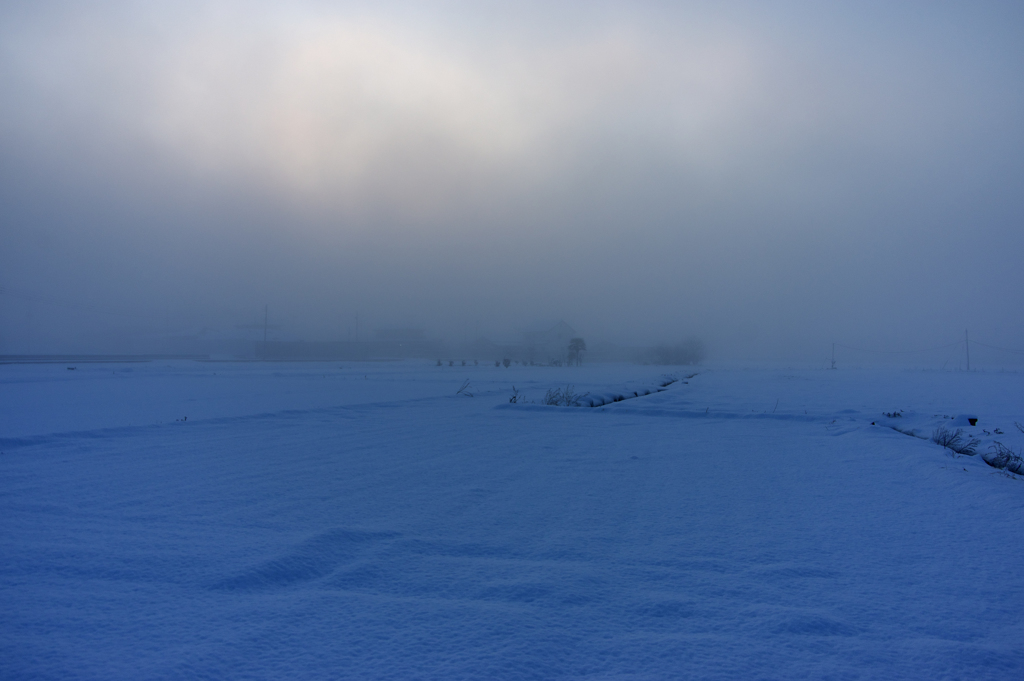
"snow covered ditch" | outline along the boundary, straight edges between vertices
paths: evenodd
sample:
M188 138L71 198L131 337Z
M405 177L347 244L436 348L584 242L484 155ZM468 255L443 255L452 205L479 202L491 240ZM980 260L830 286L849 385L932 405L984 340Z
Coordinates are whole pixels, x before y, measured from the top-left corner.
M569 383L562 387L548 388L540 400L539 404L547 406L582 407L598 407L663 392L674 384L687 384L688 380L698 375L694 373L682 379L672 374L665 375L652 385L635 385L621 386L611 390L603 388L598 392L580 393L574 384ZM536 400L529 399L525 393L513 386L509 404L538 404Z
M1 366L0 377L0 679L248 678L501 679L971 678L982 681L1024 678L1024 484L980 460L995 440L1016 451L1023 443L1013 421L1024 422L1024 378L1021 374L705 367L688 381L660 387L662 369L629 365L577 367L439 367L416 363L152 363L143 365ZM585 410L508 402L512 384L536 401L554 387L572 385L574 394L636 396ZM952 458L930 440L937 423L978 438L978 455ZM957 414L977 416L976 426L960 425ZM911 438L888 427L891 422L919 436Z
M910 410L895 409L882 412L870 425L882 425L904 434L930 441L949 451L954 456L977 456L992 468L1024 476L1024 428L1024 424L1014 420L1011 425L1004 419L998 423L986 417L984 425L979 425L980 418L973 414L950 415L946 414L922 415ZM667 391L670 386L688 385L698 374L694 372L682 378L672 375L663 376L655 385L619 388L615 390L580 395L571 384L562 389L549 389L542 404L552 406L572 406L599 407ZM802 416L789 410L777 411L781 398L777 398L771 410L758 411L752 408L751 413L731 411L727 413L716 412L715 418L769 418L783 420L819 420L822 414L805 410ZM851 415L860 415L859 410L846 409L838 411L828 423L830 429L846 432L859 420ZM663 410L657 407L644 409L648 415L660 414L689 417L710 416L710 405L704 412L675 409Z
M903 434L930 441L946 449L954 456L977 456L991 467L1019 475L1024 475L1024 426L1018 420L1011 423L1001 422L997 419L984 419L972 414L955 415L941 414L926 416L911 411L896 410L889 412L884 412L877 422Z
M954 456L979 456L989 467L1024 476L1024 426L1019 422L994 424L991 419L984 419L989 427L979 426L979 417L972 414L953 416L947 414L921 415L907 408L881 412L869 424L889 427L897 432L930 441L947 450ZM621 386L612 390L605 389L581 394L573 384L548 389L539 404L547 406L600 407L668 391L671 386L682 387L699 374L692 373L681 378L671 374L663 376L653 384ZM781 398L777 398L770 410L728 411L716 410L714 418L727 418L819 421L828 416L829 412L803 410L803 415L788 409L778 410ZM866 416L854 408L835 411L827 422L830 430L844 432L861 427ZM648 416L661 415L692 418L712 416L710 404L704 411L683 409L679 400L668 407L650 405L641 411ZM525 394L514 387L509 403L523 405L537 405L536 401L527 399Z
M686 385L690 379L698 375L694 373L681 379L673 375L667 375L654 386L645 386L634 388L627 388L590 395L580 400L581 406L598 407L665 391L674 384Z

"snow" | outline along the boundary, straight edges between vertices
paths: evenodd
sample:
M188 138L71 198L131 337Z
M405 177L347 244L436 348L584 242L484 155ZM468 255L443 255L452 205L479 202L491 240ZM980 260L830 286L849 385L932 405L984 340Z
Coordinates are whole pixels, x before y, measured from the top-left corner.
M368 678L379 679L659 679L1024 679L1024 480L890 427L897 422L928 437L934 425L977 416L971 435L999 427L1006 447L1024 446L1024 374L1010 373L702 367L680 371L662 392L666 369L631 365L564 367L433 366L427 363L154 363L0 366L0 679ZM594 408L542 406L546 390L568 386L593 396L649 393ZM535 403L509 404L513 384ZM455 395L467 378L474 397Z

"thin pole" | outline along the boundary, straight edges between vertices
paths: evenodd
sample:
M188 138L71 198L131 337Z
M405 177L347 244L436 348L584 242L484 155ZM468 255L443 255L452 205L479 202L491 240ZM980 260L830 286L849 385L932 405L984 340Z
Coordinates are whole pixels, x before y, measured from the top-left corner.
M966 356L967 370L970 371L969 343L968 331L965 328L965 342Z

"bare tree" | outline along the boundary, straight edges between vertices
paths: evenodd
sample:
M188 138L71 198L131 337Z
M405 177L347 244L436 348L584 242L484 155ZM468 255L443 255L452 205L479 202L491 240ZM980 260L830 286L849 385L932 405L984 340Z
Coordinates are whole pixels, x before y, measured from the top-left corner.
M568 350L568 362L571 366L574 362L577 366L581 365L583 353L586 351L586 344L584 338L572 338L569 343Z

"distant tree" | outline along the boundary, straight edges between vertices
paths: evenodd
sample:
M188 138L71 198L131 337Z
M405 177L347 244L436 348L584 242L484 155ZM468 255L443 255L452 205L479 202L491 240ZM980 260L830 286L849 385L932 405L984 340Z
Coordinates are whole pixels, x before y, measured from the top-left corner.
M569 343L568 350L568 362L571 366L574 362L577 366L581 365L583 353L586 351L586 344L584 338L572 338Z
M510 366L511 362L510 358L505 358L502 362L502 363L506 369Z

